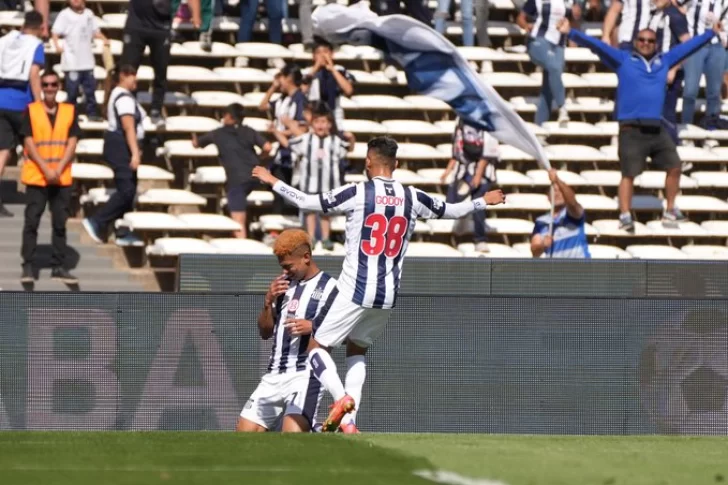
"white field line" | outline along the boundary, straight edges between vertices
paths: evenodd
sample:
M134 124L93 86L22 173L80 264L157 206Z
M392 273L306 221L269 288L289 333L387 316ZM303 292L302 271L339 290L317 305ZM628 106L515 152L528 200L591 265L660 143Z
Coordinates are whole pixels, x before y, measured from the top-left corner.
M420 477L433 482L446 485L508 485L503 482L486 479L479 479L466 477L453 472L442 470L420 470L412 472L413 474Z

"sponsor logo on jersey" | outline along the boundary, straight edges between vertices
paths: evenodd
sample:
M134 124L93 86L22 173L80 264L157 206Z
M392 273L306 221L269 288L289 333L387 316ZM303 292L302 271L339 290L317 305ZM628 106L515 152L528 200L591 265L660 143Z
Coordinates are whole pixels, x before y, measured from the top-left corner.
M299 301L298 299L294 299L293 301L292 299L288 305L288 309L289 313L293 313L298 309Z
M438 198L432 198L432 202L433 208L435 211L439 211L441 208L443 204L443 202Z
M315 289L311 296L312 299L316 301L320 301L323 296L323 290L318 288L316 289Z
M404 198L395 196L375 196L375 202L377 205L394 206L400 206L404 205Z
M282 194L287 195L293 199L298 201L302 201L305 199L305 195L300 193L294 189L290 189L286 187L282 187L280 190Z
M328 204L333 205L336 203L336 198L332 191L328 191L330 192L326 192L323 196L324 199Z

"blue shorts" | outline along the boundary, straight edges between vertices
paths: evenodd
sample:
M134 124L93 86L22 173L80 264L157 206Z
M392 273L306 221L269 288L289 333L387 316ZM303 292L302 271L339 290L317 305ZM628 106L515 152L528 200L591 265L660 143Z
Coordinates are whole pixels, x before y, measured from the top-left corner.
M241 184L231 185L227 187L228 208L229 212L245 212L247 208L247 198L253 190L257 189L258 182L254 181L250 181Z

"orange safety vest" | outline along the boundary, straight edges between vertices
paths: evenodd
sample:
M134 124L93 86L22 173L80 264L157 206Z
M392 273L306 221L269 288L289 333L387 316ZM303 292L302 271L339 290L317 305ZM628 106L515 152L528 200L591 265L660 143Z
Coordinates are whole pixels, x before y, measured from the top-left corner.
M39 155L46 161L51 168L56 168L65 154L70 131L75 117L75 109L73 105L66 103L58 103L55 124L52 126L44 105L41 101L35 101L28 106L30 120L32 129L32 137ZM33 186L48 186L47 182L43 173L37 164L30 157L26 149L25 154L26 160L21 169L21 182L26 185ZM72 185L71 162L64 169L60 176L59 185L68 186Z

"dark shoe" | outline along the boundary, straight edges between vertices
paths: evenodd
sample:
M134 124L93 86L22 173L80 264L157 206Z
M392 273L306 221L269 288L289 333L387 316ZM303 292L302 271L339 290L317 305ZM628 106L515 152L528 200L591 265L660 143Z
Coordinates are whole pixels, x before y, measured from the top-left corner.
M88 115L88 121L91 122L103 122L104 120L104 118L98 115L94 114L95 115Z
M151 110L149 115L152 124L158 127L164 125L165 123L160 111L155 109L156 110Z
M54 267L51 274L51 278L55 280L59 280L66 284L78 284L78 278L71 274L67 269L60 267Z
M632 235L635 233L635 225L631 215L629 214L621 214L619 217L619 230L623 230Z
M213 47L212 34L211 30L200 34L199 41L201 50L207 52L211 52Z
M33 283L35 280L35 278L32 264L24 264L22 267L21 283Z
M8 210L6 209L4 205L0 205L0 217L10 218L14 217L14 214Z
M334 249L334 243L330 240L327 239L322 242L322 246L324 250L331 251Z
M89 235L95 242L100 243L104 243L104 241L100 234L98 229L93 221L88 218L82 220L82 225Z

